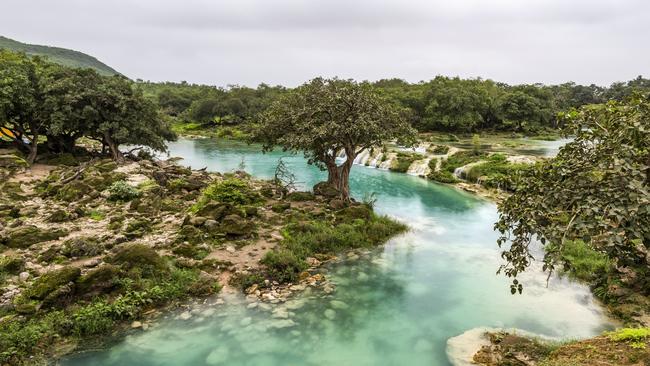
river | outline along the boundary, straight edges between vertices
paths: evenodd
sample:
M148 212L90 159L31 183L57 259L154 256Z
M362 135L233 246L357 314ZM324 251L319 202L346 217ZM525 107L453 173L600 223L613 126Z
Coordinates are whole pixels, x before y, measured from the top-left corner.
M494 204L449 187L433 183L417 177L358 166L354 166L351 176L352 195L360 199L365 193L376 192L376 210L411 225L411 230L357 259L345 260L330 266L328 275L337 286L331 295L307 290L287 303L271 307L249 307L242 296L229 295L225 304L196 306L190 320L181 320L173 312L146 331L135 331L103 350L75 355L62 361L62 365L152 365L263 365L267 366L314 365L406 365L447 366L446 340L474 327L513 327L555 338L575 338L596 335L611 325L602 308L595 302L587 287L562 278L553 277L546 288L546 276L537 269L522 276L525 287L523 295L510 295L508 278L494 274L501 262L492 227L498 216ZM324 173L306 164L302 156L291 156L278 151L263 156L257 147L233 142L207 140L182 140L170 144L170 156L183 156L185 165L223 172L232 171L241 167L256 177L267 178L272 176L278 159L282 157L304 187L310 187L324 177Z

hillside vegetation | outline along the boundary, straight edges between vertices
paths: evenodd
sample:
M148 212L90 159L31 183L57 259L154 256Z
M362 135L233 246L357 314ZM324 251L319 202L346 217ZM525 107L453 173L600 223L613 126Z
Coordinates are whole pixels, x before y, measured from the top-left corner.
M65 66L77 68L90 68L95 70L99 73L107 76L120 74L115 70L94 57L78 51L63 48L28 44L20 42L1 36L0 37L0 49L5 49L18 52L24 52L29 55L33 55L46 57L51 61Z

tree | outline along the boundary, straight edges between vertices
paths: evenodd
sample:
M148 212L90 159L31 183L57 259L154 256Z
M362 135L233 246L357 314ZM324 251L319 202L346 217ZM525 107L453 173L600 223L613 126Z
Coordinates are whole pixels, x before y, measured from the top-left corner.
M561 149L557 157L537 165L528 170L518 179L516 192L499 205L500 217L495 227L501 234L497 245L507 247L501 254L507 263L498 270L513 278L526 269L534 259L529 247L536 237L545 249L544 270L552 271L560 260L563 248L568 241L581 240L592 249L609 257L617 268L639 268L644 272L639 278L646 278L650 267L650 112L650 102L647 97L638 97L627 104L612 102L602 105L585 106L579 111L573 111L562 116L568 127L567 133L576 136L574 140ZM521 291L521 284L514 279L512 291Z
M286 151L303 152L309 163L328 171L328 183L336 187L342 200L349 200L349 174L354 160L359 153L393 139L400 139L408 143L414 142L415 131L403 118L400 109L379 96L374 88L368 83L359 83L349 80L316 78L285 95L271 105L261 117L261 123L254 136L263 142L265 151L271 150L278 144ZM337 164L337 158L341 152L345 153L345 159L341 164Z
M26 55L0 50L0 126L10 131L16 146L21 150L27 153L27 159L30 164L36 160L39 139L43 131L45 119L41 109L43 97L42 85L46 83L43 79L46 65L38 58L31 58Z
M141 91L133 88L129 80L121 76L103 77L103 81L98 87L90 105L87 109L88 135L100 141L109 148L113 160L121 160L123 157L118 145L125 144L142 145L158 151L166 151L166 141L175 139L175 135L170 129L168 124L159 113L155 104L144 98Z
M44 87L43 109L47 119L45 134L47 138L48 149L53 152L63 152L72 153L77 140L84 135L90 135L89 130L93 124L93 117L98 115L94 107L94 102L97 95L97 91L105 79L92 69L76 69L59 67L53 72L49 81Z

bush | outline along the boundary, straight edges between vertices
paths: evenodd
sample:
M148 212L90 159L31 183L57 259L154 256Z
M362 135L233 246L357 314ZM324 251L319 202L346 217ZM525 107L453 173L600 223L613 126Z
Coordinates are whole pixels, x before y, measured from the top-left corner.
M437 145L429 147L429 152L435 154L439 155L443 155L448 153L450 148L446 145Z
M441 171L446 171L450 173L453 173L455 169L471 163L476 162L488 156L484 153L475 153L472 151L459 151L446 159L442 161L441 167Z
M294 252L285 249L281 249L267 252L261 261L267 268L267 273L270 278L281 283L286 283L295 282L298 278L299 273L300 273L309 267L308 266L304 259L299 258Z
M237 178L230 178L217 182L210 185L203 190L202 194L197 203L192 206L191 211L196 212L200 210L209 203L214 201L236 205L247 205L257 203L261 200L261 196L251 188L247 182Z
M407 172L412 163L422 157L418 154L412 153L399 152L396 159L390 168L390 170L403 173Z
M433 171L428 175L428 179L441 183L445 183L450 184L457 183L459 180L451 173L447 171Z
M107 189L109 193L108 200L113 201L129 201L140 196L140 192L135 188L122 180L112 183Z

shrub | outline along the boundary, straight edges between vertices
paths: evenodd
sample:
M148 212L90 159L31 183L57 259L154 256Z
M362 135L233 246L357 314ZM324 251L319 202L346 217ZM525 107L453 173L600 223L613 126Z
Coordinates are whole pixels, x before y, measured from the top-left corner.
M428 179L441 183L453 184L459 181L453 174L447 171L433 171L428 175Z
M437 145L429 147L429 152L435 154L439 155L443 155L448 153L450 148L446 145Z
M125 182L124 180L113 182L107 189L109 194L108 200L115 201L129 201L140 196L140 192L134 187Z
M212 201L216 201L236 205L245 205L257 203L261 200L261 196L251 188L246 181L236 178L229 178L222 181L216 182L210 185L203 190L202 194L197 203L192 206L191 211L196 212Z
M459 151L446 159L442 161L441 168L442 171L446 171L452 174L456 168L461 167L470 163L476 162L487 156L486 154L482 153L475 154L473 151Z
M395 160L390 168L390 170L397 172L405 173L414 161L418 160L421 156L413 153L399 152Z
M270 278L281 283L295 282L298 278L298 274L308 268L307 263L292 251L283 249L267 252L260 262L267 267L267 272Z

